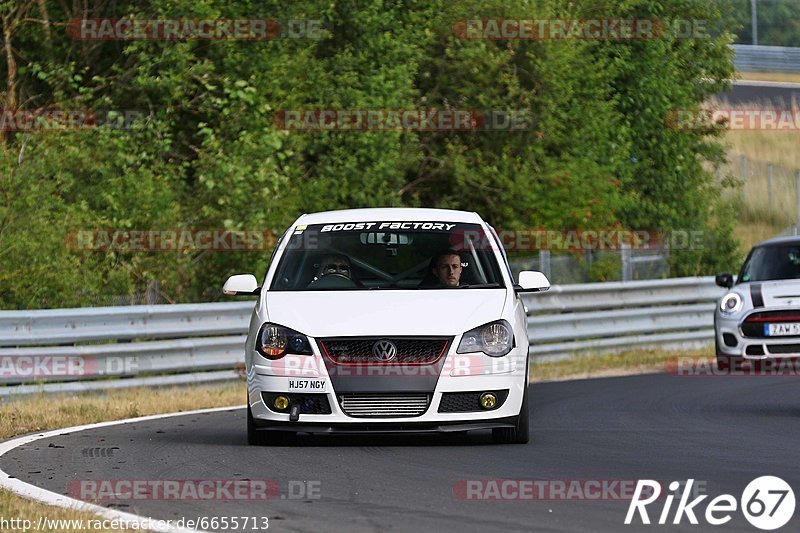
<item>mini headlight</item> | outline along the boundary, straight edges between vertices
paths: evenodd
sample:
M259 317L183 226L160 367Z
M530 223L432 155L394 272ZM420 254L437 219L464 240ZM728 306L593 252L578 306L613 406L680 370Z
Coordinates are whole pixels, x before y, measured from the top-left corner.
M255 348L260 354L269 359L278 359L289 353L293 354L308 355L313 354L307 337L303 334L280 325L269 323L265 323L261 328L257 336Z
M481 352L493 357L500 357L509 353L514 346L514 335L510 324L504 320L489 323L469 331L463 335L456 353L466 353Z
M737 292L731 292L722 298L719 305L721 314L728 316L736 314L742 309L743 303L742 297Z

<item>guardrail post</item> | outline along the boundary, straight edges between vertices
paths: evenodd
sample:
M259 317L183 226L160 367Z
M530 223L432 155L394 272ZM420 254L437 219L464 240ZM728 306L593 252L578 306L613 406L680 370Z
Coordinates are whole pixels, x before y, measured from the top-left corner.
M551 254L550 250L542 249L539 253L539 270L549 279L551 279Z
M629 244L625 243L621 243L620 246L621 272L621 281L632 281L632 272L631 249Z

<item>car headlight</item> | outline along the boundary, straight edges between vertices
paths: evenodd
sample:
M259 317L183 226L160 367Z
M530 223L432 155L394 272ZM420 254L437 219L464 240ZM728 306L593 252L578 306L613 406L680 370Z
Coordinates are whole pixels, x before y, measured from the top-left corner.
M743 299L737 292L731 292L723 297L720 301L719 307L722 315L727 316L733 315L741 311L743 304Z
M463 353L482 352L491 357L500 357L509 353L514 346L514 337L511 325L505 320L498 320L473 329L465 333L462 338L457 350L459 354Z
M266 323L262 325L257 336L255 346L256 351L266 358L274 360L279 359L288 354L312 355L313 353L307 336L298 332L280 325L270 323Z

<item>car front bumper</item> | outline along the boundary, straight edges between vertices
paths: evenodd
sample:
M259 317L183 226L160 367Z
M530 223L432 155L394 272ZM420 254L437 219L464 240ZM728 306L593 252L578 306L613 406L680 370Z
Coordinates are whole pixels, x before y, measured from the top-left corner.
M524 362L510 365L504 372L488 374L482 371L477 375L452 375L446 370L439 375L433 390L426 392L415 391L415 395L427 395L428 401L423 413L413 416L355 416L347 413L342 404L343 394L337 392L324 367L318 367L321 371L310 372L309 378L327 381L324 393L317 393L315 397L324 396L330 409L330 414L300 413L296 420L291 420L289 413L278 412L268 406L265 397L272 398L275 393L298 396L297 392L289 392L289 380L307 379L303 376L286 376L266 375L271 370L261 367L251 368L248 374L248 399L254 423L257 428L288 431L316 433L407 432L450 432L503 427L511 427L519 414L527 384L527 359L521 354L508 360ZM452 393L478 393L499 391L503 401L500 405L488 410L477 407L475 411L440 412L444 395ZM363 395L376 394L375 384L386 383L366 376L363 380ZM404 375L398 375L388 396L402 396ZM459 357L453 353L447 357Z
M743 332L742 325L750 314L758 311L752 311L736 318L724 318L717 312L715 319L715 332L718 354L741 358L756 361L769 359L800 358L800 336L746 336Z

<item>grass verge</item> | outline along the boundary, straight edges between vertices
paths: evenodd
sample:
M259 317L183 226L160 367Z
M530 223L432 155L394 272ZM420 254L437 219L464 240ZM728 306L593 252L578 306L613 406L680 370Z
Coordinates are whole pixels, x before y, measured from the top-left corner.
M668 362L679 357L709 358L714 356L713 346L698 350L688 351L634 350L611 354L595 355L584 355L566 360L532 365L531 370L531 378L533 382L559 381L575 379L582 379L629 375L659 372L664 372Z
M796 130L781 131L765 130L737 130L727 132L725 142L727 146L728 162L720 168L721 176L733 176L738 186L725 192L726 198L733 200L731 216L735 219L735 235L741 244L741 252L745 253L754 245L768 238L774 237L792 225L798 216L796 171L800 170L800 152L796 148L800 139L800 133ZM772 166L772 186L768 179L770 162ZM754 107L743 105L742 109Z
M800 83L800 73L763 72L741 72L741 80L765 81L784 82Z
M244 404L244 382L220 385L205 385L155 389L139 388L69 395L34 395L0 404L0 440L6 440L16 436L77 425L164 413ZM586 356L556 362L537 364L532 367L532 381L537 382L610 376L662 371L667 361L679 355L689 355L689 352L674 352L650 350L636 350L617 354ZM6 490L0 490L0 518L28 520L35 525L41 516L48 517L50 524L37 531L57 533L76 533L87 530L87 520L98 520L94 514L61 509L22 498ZM78 521L83 520L83 528L67 526L69 520ZM711 350L704 350L690 355L711 356ZM122 531L118 529L104 529L92 528L93 531Z

